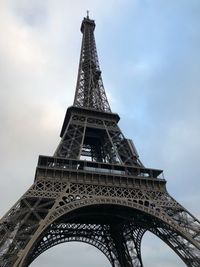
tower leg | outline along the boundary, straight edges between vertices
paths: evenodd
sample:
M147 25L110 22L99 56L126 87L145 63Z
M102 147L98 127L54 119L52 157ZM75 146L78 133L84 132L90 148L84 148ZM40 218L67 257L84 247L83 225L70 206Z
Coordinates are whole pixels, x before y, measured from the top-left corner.
M111 236L113 240L114 244L117 254L117 258L120 265L120 267L143 267L141 256L141 248L140 250L141 245L141 241L144 231L139 229L132 230L128 229L128 231L124 231L122 226L120 225L116 225L111 227L110 232L111 230Z

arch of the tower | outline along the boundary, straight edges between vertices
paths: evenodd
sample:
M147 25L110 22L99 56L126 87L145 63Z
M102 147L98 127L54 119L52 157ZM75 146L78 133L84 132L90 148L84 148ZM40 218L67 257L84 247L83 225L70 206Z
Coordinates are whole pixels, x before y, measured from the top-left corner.
M113 258L116 263L117 259L113 252L110 255L110 251L107 248L105 243L101 242L98 238L92 237L94 238L86 237L85 234L73 235L69 233L63 233L62 230L58 230L55 235L50 234L46 235L45 233L38 243L38 246L36 245L35 249L30 257L29 257L28 261L29 265L32 262L39 256L44 252L53 247L63 243L72 242L79 242L88 244L95 247L96 248L102 252L107 258L110 262L112 266L113 264Z
M130 259L130 264L126 266L142 267L141 252L141 242L143 235L146 231L150 231L161 239L185 262L186 266L199 267L197 251L187 235L181 232L178 227L172 222L166 221L165 217L160 217L153 211L144 209L126 201L121 199L111 199L99 198L97 199L84 199L76 201L57 207L56 211L49 216L49 218L45 223L45 227L33 237L35 241L23 259L21 266L26 266L26 264L31 262L43 252L52 247L61 243L72 241L80 241L90 244L94 246L104 253L111 263L112 266L121 266L117 249L114 238L118 232L122 233L124 242ZM119 223L117 226L115 222Z

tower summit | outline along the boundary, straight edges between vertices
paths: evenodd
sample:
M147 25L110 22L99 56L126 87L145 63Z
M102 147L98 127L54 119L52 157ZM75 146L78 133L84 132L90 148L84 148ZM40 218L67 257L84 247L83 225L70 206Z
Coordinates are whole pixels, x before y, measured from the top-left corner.
M150 231L164 241L183 261L187 267L200 267L200 222L167 193L166 182L162 176L162 170L148 168L144 167L140 160L132 140L126 138L118 126L119 116L111 111L104 89L99 65L94 36L95 23L88 15L81 23L81 31L83 35L77 83L73 106L67 109L60 136L61 140L53 156L39 156L34 183L0 221L0 267L26 267L47 249L64 242L77 241L88 243L99 249L109 260L112 267L143 267L141 251L141 241L145 232Z

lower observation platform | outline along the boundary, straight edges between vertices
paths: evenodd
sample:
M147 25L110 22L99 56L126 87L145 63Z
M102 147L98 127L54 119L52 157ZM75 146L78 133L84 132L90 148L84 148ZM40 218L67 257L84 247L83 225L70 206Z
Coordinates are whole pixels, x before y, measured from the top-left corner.
M46 177L59 177L62 179L67 178L71 180L70 177L77 177L77 181L81 179L87 180L94 180L96 179L104 181L107 180L108 182L114 179L117 184L126 183L127 185L130 181L132 185L133 180L137 183L144 182L148 184L152 183L165 184L166 182L163 176L163 170L144 168L137 167L127 166L129 165L112 164L82 160L67 159L55 157L41 156L40 154L38 161L35 178L36 180Z

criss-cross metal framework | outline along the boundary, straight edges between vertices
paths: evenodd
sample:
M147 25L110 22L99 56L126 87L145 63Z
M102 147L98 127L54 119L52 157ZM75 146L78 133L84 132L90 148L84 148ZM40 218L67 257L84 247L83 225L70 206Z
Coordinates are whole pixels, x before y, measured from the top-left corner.
M81 31L83 35L80 60L79 65L78 77L74 102L74 106L90 108L95 109L100 111L111 112L111 111L105 92L101 75L98 59L95 41L94 34L95 24L93 20L90 20L88 16L86 19L85 17L81 26Z
M93 245L105 254L113 267L143 267L141 251L141 241L145 232L149 231L156 235L175 251L188 267L200 267L200 222L174 199L169 194L166 189L166 182L162 175L162 170L145 168L139 159L138 154L133 143L130 139L126 139L118 126L119 116L111 111L106 96L101 77L94 38L95 22L87 17L82 22L81 29L83 36L79 69L74 105L67 110L61 133L61 141L52 157L44 156L39 156L34 183L28 190L0 221L0 267L26 267L47 249L64 242L79 241Z

